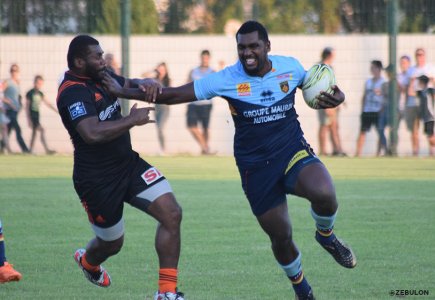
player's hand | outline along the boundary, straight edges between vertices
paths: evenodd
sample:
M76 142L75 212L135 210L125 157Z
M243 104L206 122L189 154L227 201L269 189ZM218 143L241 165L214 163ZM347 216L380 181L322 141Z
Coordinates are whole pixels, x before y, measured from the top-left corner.
M155 103L157 98L157 95L162 93L162 88L163 88L162 84L158 81L154 79L150 79L146 78L148 79L143 79L139 85L139 89L141 89L146 95L144 100L148 102L152 102Z
M117 98L122 88L118 82L111 76L106 72L102 80L102 83L105 88L110 94L116 96Z
M345 101L345 96L343 92L335 85L332 86L333 93L331 94L324 91L318 96L318 100L319 100L318 104L319 108L325 109L326 108L332 108L336 107Z
M136 103L131 107L129 117L132 121L134 125L138 126L150 123L155 123L155 120L150 120L149 112L155 110L155 107L151 107L137 108L137 103Z

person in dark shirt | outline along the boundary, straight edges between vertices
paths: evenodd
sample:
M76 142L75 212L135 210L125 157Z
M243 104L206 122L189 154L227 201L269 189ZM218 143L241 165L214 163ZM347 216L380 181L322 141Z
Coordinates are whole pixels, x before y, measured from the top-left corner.
M74 253L74 258L88 280L99 286L108 287L111 282L110 276L101 265L107 258L118 253L122 247L124 234L123 206L125 202L149 214L158 221L155 245L159 260L159 288L154 299L183 299L182 293L177 292L177 270L180 251L180 239L181 209L176 201L169 183L160 171L143 160L132 148L129 131L132 127L153 123L149 115L151 108L139 108L134 104L128 116L122 117L118 99L110 95L100 84L104 75L108 74L124 87L139 87L152 94L154 98L161 89L161 85L152 79L130 79L119 76L107 70L102 49L97 40L87 35L79 35L72 40L69 46L67 58L69 68L58 90L57 105L62 121L70 136L74 147L74 161L73 180L75 189L88 215L95 237L90 241L85 249L79 249Z
M54 154L56 151L49 149L47 144L45 136L45 130L40 123L40 106L41 102L48 106L51 109L57 113L57 110L52 104L47 101L43 92L41 91L44 81L43 77L40 75L36 75L34 79L34 87L26 93L26 109L28 120L29 125L32 130L32 132L29 151L32 153L37 132L39 131L42 145L43 145L44 149L47 154Z

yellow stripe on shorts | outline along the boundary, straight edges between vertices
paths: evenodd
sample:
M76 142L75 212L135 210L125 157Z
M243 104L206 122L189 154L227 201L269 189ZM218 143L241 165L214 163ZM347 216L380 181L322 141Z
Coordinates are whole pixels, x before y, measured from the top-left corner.
M301 150L295 154L290 161L286 169L285 174L287 174L294 165L299 161L304 158L309 156L309 153L305 150Z

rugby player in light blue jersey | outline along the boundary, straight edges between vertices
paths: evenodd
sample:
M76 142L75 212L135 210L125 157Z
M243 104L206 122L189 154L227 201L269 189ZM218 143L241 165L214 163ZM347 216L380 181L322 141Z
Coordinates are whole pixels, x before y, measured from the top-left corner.
M234 153L241 178L242 185L253 212L262 228L270 238L273 252L277 261L293 284L297 299L314 299L313 292L302 272L300 251L296 246L292 238L292 231L285 194L295 195L308 199L311 204L311 214L315 221L317 229L315 235L316 240L330 253L339 264L347 268L355 268L356 260L352 250L336 237L333 231L338 206L333 182L327 170L315 154L305 139L294 106L296 89L301 86L306 72L297 59L290 57L268 55L270 43L266 29L257 21L248 21L241 26L236 35L239 60L233 65L194 82L175 88L163 88L160 93L123 88L109 77L103 81L108 89L117 96L152 101L162 104L177 104L219 96L227 100L235 124ZM321 108L336 107L344 101L345 96L338 87L334 86L334 94L321 93L319 104Z

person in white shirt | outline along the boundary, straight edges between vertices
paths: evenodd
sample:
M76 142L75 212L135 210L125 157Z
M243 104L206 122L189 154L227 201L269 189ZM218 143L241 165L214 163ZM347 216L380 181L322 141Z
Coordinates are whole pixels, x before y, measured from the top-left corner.
M426 62L426 51L422 48L417 48L415 52L416 65L411 68L410 73L410 81L408 89L407 116L407 120L408 128L411 132L412 146L414 156L418 156L419 152L419 133L418 133L420 122L421 116L421 112L420 101L417 92L421 90L421 85L419 85L417 78L423 75L429 77L428 88L433 88L434 72L435 74L434 67ZM430 155L434 154L430 147Z
M371 129L372 125L377 129L381 143L381 135L378 124L379 122L379 115L384 105L384 98L382 92L382 86L385 81L381 74L383 67L381 61L377 60L373 60L371 63L370 71L373 77L370 78L366 81L362 103L361 126L360 133L357 140L357 144L356 157L360 156L364 145L366 134Z

